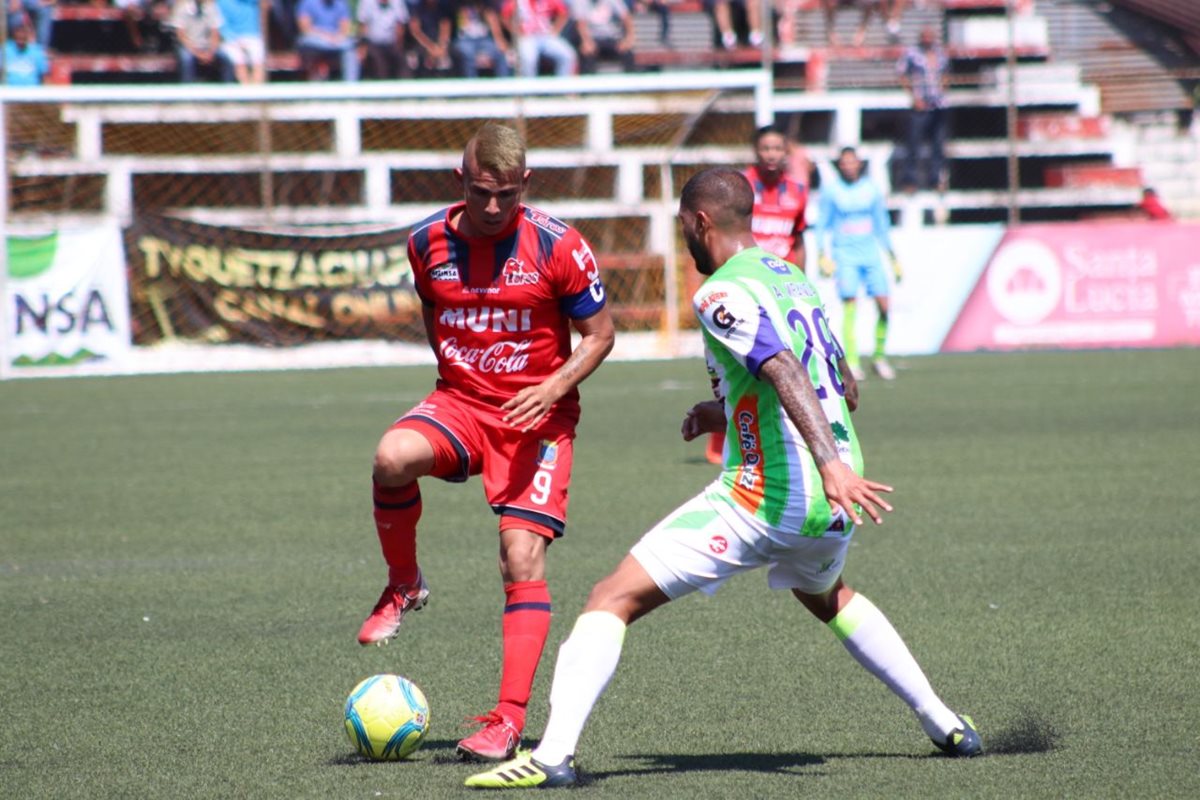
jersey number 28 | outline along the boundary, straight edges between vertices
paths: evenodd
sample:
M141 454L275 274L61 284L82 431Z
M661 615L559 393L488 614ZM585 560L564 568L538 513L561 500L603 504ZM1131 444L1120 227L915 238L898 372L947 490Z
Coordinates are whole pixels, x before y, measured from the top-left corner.
M805 370L810 370L810 362L813 356L814 329L822 351L822 356L834 391L840 397L845 395L845 389L838 367L840 348L829 327L826 316L820 307L811 309L811 325L806 315L802 310L794 308L788 312L787 321L793 330L798 332L803 331L805 341L804 350L801 356L801 364ZM815 387L819 399L826 399L829 394L823 380Z

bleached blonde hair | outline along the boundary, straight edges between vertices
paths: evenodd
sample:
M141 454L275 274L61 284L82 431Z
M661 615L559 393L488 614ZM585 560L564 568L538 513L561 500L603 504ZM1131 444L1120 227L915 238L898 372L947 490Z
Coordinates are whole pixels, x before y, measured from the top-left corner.
M477 170L506 175L525 172L526 164L526 146L519 134L512 128L493 122L489 122L482 126L470 140L464 152L464 170L467 169L468 155L473 153L475 166Z

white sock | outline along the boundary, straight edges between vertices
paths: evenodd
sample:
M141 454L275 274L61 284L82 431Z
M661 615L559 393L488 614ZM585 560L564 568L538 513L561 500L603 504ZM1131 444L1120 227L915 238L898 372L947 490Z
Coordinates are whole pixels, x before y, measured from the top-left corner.
M862 595L857 593L828 625L852 656L865 668L905 702L916 713L926 734L937 741L943 741L956 728L960 727L958 716L945 705L934 692L927 678L901 638L883 613Z
M626 624L610 612L595 611L582 614L577 620L570 635L559 648L550 695L550 714L543 737L532 755L540 762L555 765L574 753L583 728L594 706L615 672L619 661L626 629Z

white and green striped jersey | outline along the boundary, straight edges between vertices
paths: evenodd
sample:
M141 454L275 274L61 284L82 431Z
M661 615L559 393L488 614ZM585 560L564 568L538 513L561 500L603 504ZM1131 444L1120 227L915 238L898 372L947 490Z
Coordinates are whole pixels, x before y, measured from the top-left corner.
M844 385L838 367L841 346L833 334L816 289L799 268L757 247L739 252L707 279L693 297L693 307L702 327L708 366L724 403L728 421L724 467L714 487L728 502L754 517L769 530L812 536L836 535L841 529L831 531L832 513L822 490L820 477L805 441L782 407L773 385L758 377L762 364L774 355L789 348L807 370L829 423L841 459L862 475L861 452L844 398Z

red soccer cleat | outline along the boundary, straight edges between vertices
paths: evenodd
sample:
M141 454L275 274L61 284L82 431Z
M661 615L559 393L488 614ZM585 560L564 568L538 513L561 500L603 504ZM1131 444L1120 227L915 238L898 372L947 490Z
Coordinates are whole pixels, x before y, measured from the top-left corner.
M358 634L358 642L364 646L372 644L384 644L397 635L400 625L406 613L419 610L426 605L430 591L422 575L418 575L418 581L416 585L386 587L370 615L363 624Z
M473 720L484 725L479 731L461 740L457 746L457 752L462 758L470 760L501 761L513 758L521 740L521 732L513 723L496 712L492 711Z

